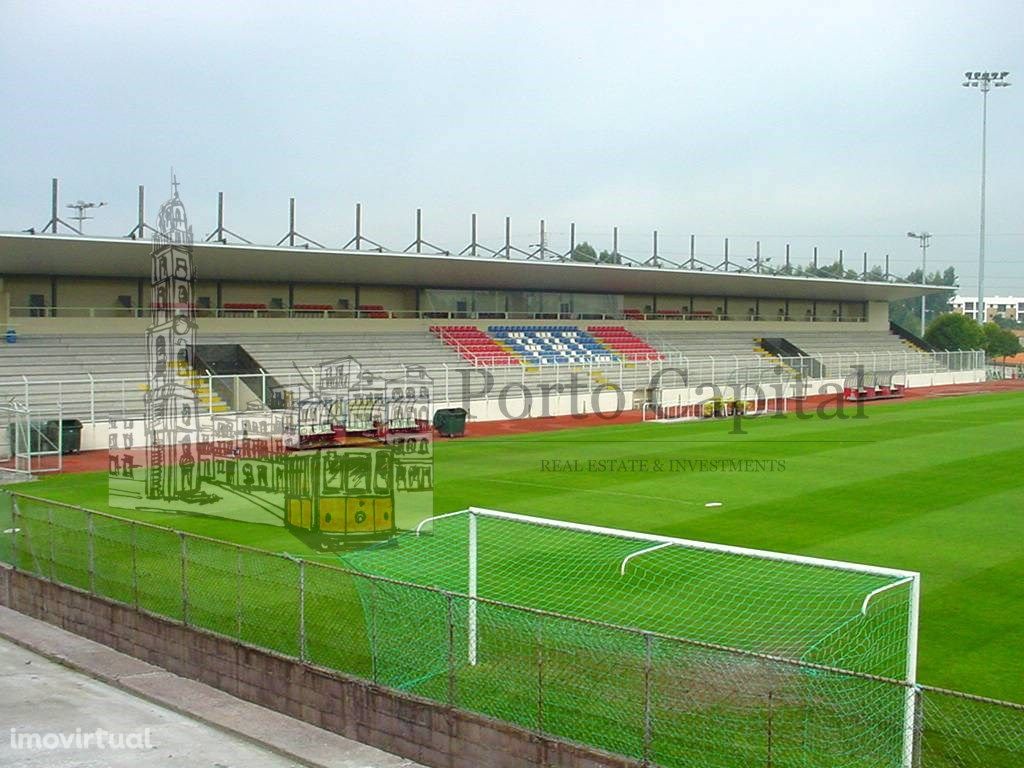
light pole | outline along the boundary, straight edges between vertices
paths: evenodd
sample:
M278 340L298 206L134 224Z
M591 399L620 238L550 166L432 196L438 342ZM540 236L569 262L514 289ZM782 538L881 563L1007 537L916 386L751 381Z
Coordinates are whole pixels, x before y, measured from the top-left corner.
M979 252L978 293L976 305L976 317L979 323L985 323L984 300L984 272L986 173L987 130L987 96L992 87L1007 87L1011 84L1006 79L1010 73L1005 72L964 72L965 78L961 86L968 88L979 88L983 95L982 157L980 231Z
M917 233L913 232L907 232L907 236L919 240L922 253L922 272L921 283L923 287L926 283L926 257L929 241L932 236L930 233L926 232ZM921 301L921 339L925 334L926 316L926 296L922 292Z

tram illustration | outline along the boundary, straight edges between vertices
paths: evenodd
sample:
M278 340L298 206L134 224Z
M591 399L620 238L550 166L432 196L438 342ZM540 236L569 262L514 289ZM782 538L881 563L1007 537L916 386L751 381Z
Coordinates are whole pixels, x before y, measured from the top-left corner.
M342 448L290 453L282 456L285 524L298 537L317 549L333 549L348 543L387 539L397 533L395 514L396 462L393 448L386 445L358 448Z

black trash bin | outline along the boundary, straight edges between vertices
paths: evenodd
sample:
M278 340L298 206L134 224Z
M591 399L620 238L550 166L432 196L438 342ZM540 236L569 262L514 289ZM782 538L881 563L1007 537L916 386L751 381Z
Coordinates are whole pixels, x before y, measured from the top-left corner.
M61 451L64 454L79 453L81 449L81 433L83 428L82 421L75 419L50 420L46 426L47 436L53 445L57 445L60 439Z
M23 422L11 423L8 427L9 447L12 454L16 451L23 452L42 452L48 448L49 432L49 422L41 420L33 420L29 423L27 434Z
M441 436L448 437L456 437L465 435L465 428L468 412L462 408L449 408L436 411L433 418L433 425Z

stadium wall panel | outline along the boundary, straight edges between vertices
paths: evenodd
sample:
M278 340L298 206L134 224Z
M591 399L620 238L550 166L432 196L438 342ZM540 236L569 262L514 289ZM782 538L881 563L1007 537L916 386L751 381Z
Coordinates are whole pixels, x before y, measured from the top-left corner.
M294 304L327 305L340 309L339 302L343 300L348 302L347 308L353 309L357 306L355 286L346 285L328 285L308 283L296 283L293 287Z
M247 303L262 304L268 307L274 306L277 299L280 306L288 306L289 289L287 282L271 283L231 283L225 282L221 284L222 296L222 302L226 305L230 303Z
M73 278L59 277L57 281L58 313L61 307L93 307L111 310L124 308L118 302L118 297L125 295L130 297L132 306L137 305L138 281L130 278L114 279L92 278Z

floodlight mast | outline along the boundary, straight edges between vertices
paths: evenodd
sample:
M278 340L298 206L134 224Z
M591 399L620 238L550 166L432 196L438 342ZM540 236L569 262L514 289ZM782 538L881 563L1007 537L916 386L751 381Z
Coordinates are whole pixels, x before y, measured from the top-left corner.
M930 233L926 232L917 233L913 232L907 232L907 237L919 239L922 252L922 270L921 283L923 287L926 283L926 257L929 241L932 236ZM925 335L926 317L926 298L924 293L922 293L921 300L921 315L920 319L921 327L920 332L922 339Z
M1012 84L1006 79L1010 72L969 72L964 73L964 80L961 85L966 88L978 88L983 96L982 155L980 218L979 251L978 294L976 304L976 318L980 324L985 322L984 281L986 181L987 127L987 96L992 87L1007 87Z

